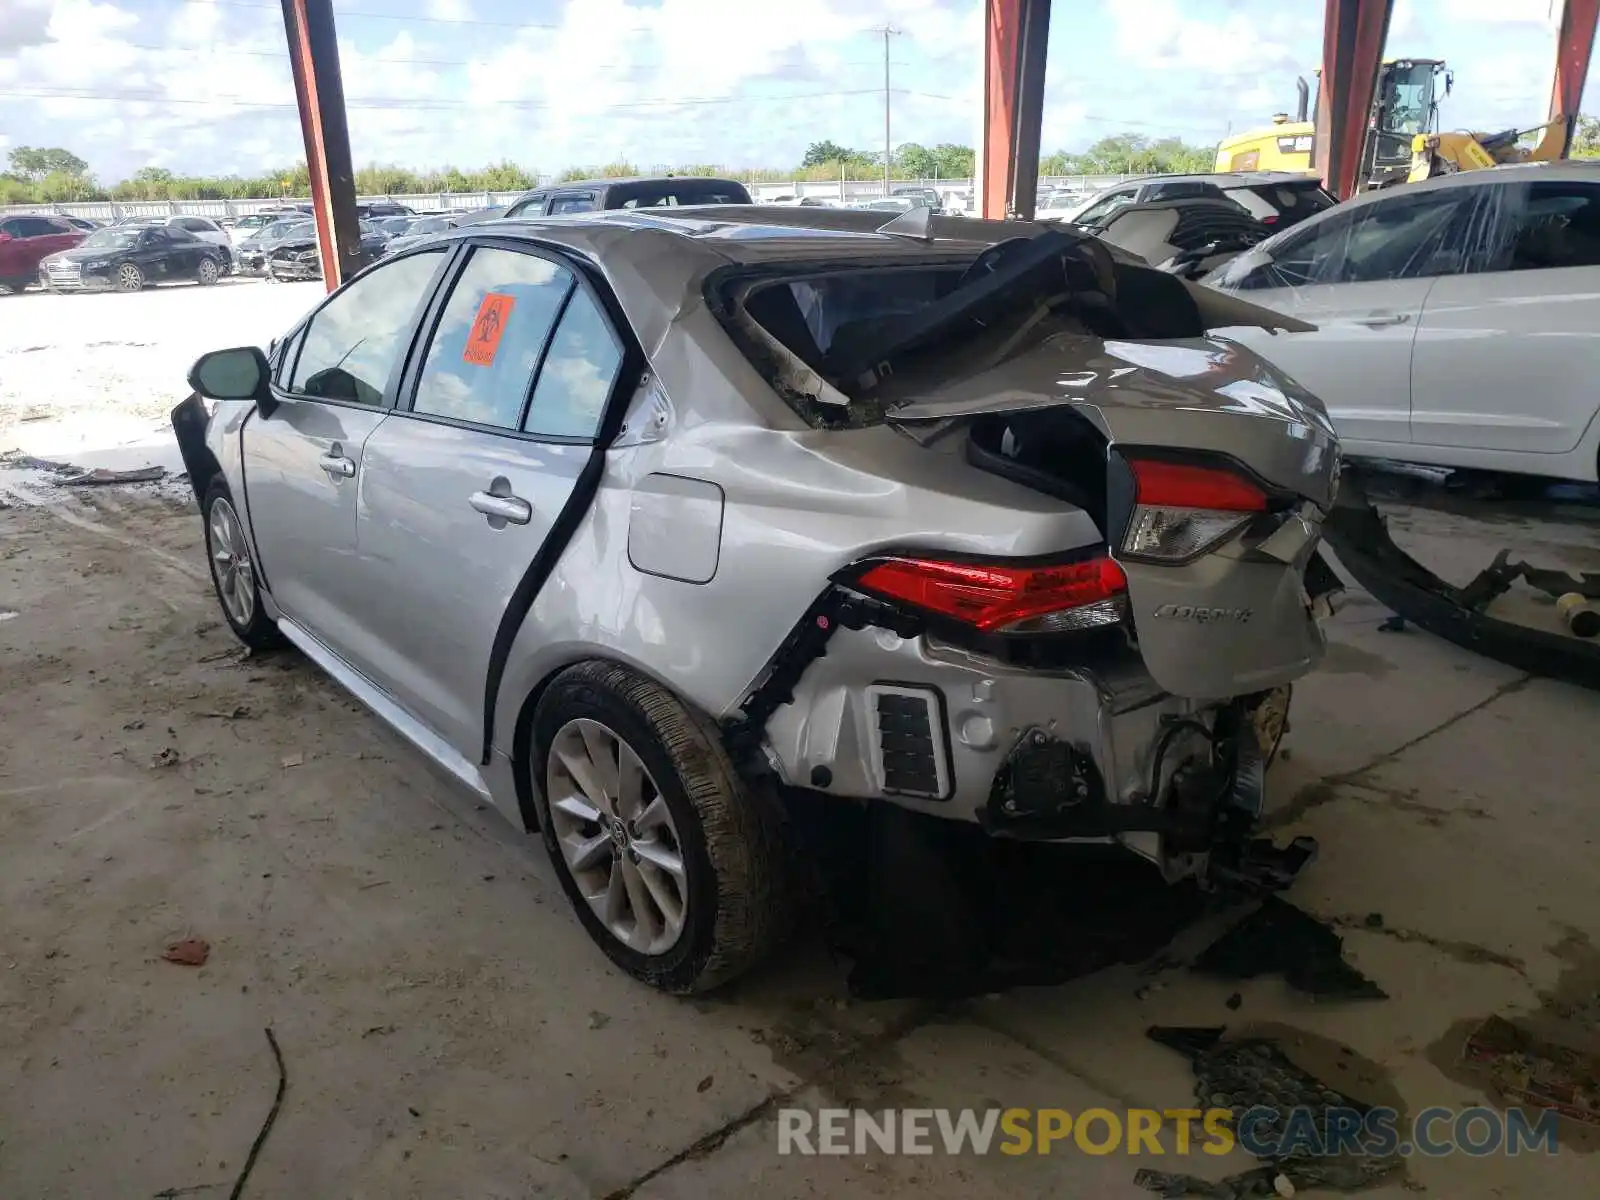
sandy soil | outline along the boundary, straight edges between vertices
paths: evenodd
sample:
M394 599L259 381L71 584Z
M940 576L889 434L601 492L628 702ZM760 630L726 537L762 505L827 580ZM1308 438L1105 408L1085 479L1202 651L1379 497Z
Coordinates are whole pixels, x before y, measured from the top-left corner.
M1600 1049L1599 739L1600 696L1522 676L1417 633L1380 633L1384 611L1360 597L1335 619L1326 667L1298 688L1287 751L1270 775L1277 832L1314 834L1323 849L1290 898L1341 927L1350 959L1389 993L1388 1000L1316 1004L1272 977L1237 983L1133 967L953 1006L855 1002L813 935L728 992L692 1003L659 996L617 975L581 933L539 847L451 785L295 653L244 656L215 611L192 503L156 495L41 489L0 515L0 1198L226 1196L271 1105L278 1075L263 1030L278 1037L289 1077L281 1111L244 1193L252 1197L899 1197L1135 1197L1139 1165L1217 1176L1247 1161L1110 1156L785 1158L776 1155L775 1112L784 1105L1174 1107L1190 1104L1194 1083L1182 1059L1143 1037L1149 1023L1270 1027L1333 1074L1354 1061L1409 1109L1498 1102L1458 1060L1464 1032L1493 1012L1516 1018L1569 1045ZM1416 1159L1371 1196L1580 1196L1600 1192L1600 1160L1575 1131L1556 1156ZM1483 550L1419 513L1406 536L1442 556ZM211 943L203 968L162 962L164 947L189 936Z

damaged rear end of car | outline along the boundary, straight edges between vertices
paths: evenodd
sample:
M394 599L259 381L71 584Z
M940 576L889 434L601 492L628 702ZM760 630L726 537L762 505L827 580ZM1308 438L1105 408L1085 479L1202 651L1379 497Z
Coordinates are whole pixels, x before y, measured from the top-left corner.
M976 823L997 838L1120 844L1158 864L1166 877L1253 888L1283 887L1314 849L1304 841L1278 851L1253 836L1264 805L1265 769L1284 728L1289 685L1316 667L1325 644L1316 619L1339 584L1316 551L1340 472L1337 442L1320 405L1247 351L1207 331L1227 325L1281 323L1259 309L1211 306L1183 283L1077 234L1050 231L959 256L929 239L922 262L726 272L707 287L714 311L774 389L815 426L842 432L882 425L935 459L943 493L992 507L998 495L1016 496L1014 514L989 509L989 537L930 534L926 512L902 521L886 510L882 546L843 562L745 697L729 735L789 786Z

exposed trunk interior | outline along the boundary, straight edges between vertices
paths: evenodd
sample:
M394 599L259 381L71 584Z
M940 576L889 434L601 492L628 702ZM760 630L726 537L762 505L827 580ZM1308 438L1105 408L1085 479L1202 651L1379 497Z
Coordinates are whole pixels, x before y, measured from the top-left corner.
M988 414L975 418L969 426L965 452L968 462L980 469L1008 479L1078 507L1090 515L1103 538L1107 536L1107 441L1091 422L1074 409L1058 408L1036 411Z

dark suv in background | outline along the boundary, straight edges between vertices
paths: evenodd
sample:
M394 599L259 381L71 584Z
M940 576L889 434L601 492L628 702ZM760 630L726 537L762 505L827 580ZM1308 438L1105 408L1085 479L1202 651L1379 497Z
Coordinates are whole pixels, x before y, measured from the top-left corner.
M534 189L520 196L504 213L507 218L532 217L603 209L720 204L750 205L752 200L746 188L736 181L704 177L657 177L574 181Z
M1124 206L1200 198L1231 199L1272 231L1287 228L1338 203L1318 178L1306 174L1267 171L1184 175L1152 176L1118 185L1096 194L1088 205L1069 218L1071 223L1095 227L1104 223L1111 214Z

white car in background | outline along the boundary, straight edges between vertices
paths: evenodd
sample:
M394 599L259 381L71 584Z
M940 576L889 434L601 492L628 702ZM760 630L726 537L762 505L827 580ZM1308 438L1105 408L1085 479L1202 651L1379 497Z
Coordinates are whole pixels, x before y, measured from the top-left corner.
M1325 402L1347 454L1593 482L1600 473L1600 164L1565 163L1516 165L1471 171L1375 192L1339 205L1261 243L1215 272L1206 283L1318 326L1314 332L1269 335L1245 328L1231 335L1285 371Z

